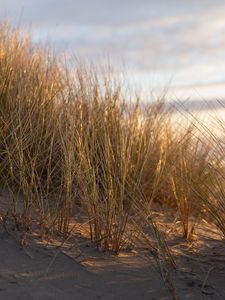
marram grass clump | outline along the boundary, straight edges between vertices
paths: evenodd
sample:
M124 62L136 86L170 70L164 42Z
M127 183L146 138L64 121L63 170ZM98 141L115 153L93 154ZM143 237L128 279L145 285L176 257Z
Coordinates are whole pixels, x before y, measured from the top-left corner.
M89 236L101 250L110 250L116 253L135 244L135 238L138 234L137 225L141 228L150 223L149 218L156 205L169 208L179 217L185 238L190 238L194 228L189 223L190 217L203 218L215 223L223 233L225 232L224 219L225 207L223 198L224 188L221 179L224 173L223 155L215 155L223 152L223 147L201 123L193 121L189 128L177 129L162 101L143 105L138 97L130 101L125 97L122 84L109 74L101 73L93 67L87 68L80 65L68 70L61 60L53 55L50 50L33 43L30 35L22 35L19 29L14 29L7 24L0 24L0 186L10 193L10 201L1 204L2 221L7 222L7 218L13 219L25 231L39 228L42 233L53 229L67 234L78 217L89 227L88 232Z

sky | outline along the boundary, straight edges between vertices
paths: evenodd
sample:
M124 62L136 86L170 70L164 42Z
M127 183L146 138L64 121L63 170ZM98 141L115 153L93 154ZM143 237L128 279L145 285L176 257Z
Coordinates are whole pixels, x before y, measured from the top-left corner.
M14 24L19 24L24 29L32 27L34 40L49 41L58 52L72 54L82 61L106 64L110 63L117 72L123 71L131 84L139 88L160 91L164 88L169 88L168 97L172 99L225 99L225 0L219 0L83 0L0 0L0 19L9 21Z

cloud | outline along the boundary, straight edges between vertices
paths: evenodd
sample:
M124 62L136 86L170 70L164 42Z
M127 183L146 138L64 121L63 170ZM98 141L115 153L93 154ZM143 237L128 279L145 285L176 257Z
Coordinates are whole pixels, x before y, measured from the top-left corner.
M23 21L26 22L39 23L51 25L56 24L74 24L96 26L124 26L128 24L133 24L154 18L157 19L159 18L190 14L203 13L216 7L220 10L220 6L224 6L223 0L206 0L202 1L190 0L185 0L181 1L177 0L158 0L157 2L154 0L98 0L38 0L40 1L32 0L8 0L4 3L0 3L0 14L5 13L17 19L19 11L23 11Z
M115 65L124 62L133 73L142 74L146 78L154 72L158 74L174 77L174 85L186 85L219 80L223 80L225 65L225 21L224 17L225 5L224 0L182 0L113 0L41 0L37 1L31 0L10 0L0 3L0 18L6 17L13 22L18 22L20 13L22 26L33 25L35 40L50 38L56 48L66 51L74 51L79 57L102 62L107 55Z

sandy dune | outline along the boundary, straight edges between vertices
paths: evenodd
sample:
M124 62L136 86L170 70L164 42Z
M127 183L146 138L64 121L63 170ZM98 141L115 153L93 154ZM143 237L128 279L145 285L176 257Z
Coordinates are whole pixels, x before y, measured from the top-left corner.
M54 249L51 246L47 248L34 242L34 241L28 246L21 248L16 240L4 232L1 232L0 247L0 254L2 259L0 267L0 299L7 299L11 300L16 299L26 300L31 299L64 299L147 299L153 299L157 288L161 290L161 281L154 275L152 279L149 271L149 267L145 267L143 263L141 264L133 257L119 258L109 257L96 253L96 256L91 256L87 259L82 258L83 263L77 262L72 258L61 250ZM166 289L162 294L167 295ZM96 251L92 248L91 253Z
M124 253L117 257L112 255L99 253L88 241L80 239L74 244L70 242L64 243L62 247L57 248L57 243L62 244L59 238L47 245L42 242L36 236L29 237L28 245L21 247L18 242L15 232L8 233L1 226L0 235L0 255L1 259L0 270L0 299L10 300L19 299L24 300L73 299L88 300L92 299L119 300L136 300L171 299L167 289L164 285L155 267L154 261L150 258L146 259L146 255L143 251L128 253ZM171 238L170 244L176 257L178 271L171 271L171 278L177 294L177 299L225 299L225 258L223 241L204 238L195 246L181 240Z

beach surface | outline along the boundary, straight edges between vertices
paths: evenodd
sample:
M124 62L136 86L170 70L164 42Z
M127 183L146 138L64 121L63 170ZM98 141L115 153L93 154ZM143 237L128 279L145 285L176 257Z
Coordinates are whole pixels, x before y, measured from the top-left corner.
M161 278L160 273L154 260L147 249L138 248L134 251L122 253L118 256L97 251L90 241L75 235L66 240L59 235L47 241L42 239L37 235L33 234L28 237L26 245L20 245L17 233L8 226L7 230L1 224L0 231L0 253L1 257L0 272L0 299L10 300L19 299L24 300L77 299L81 300L98 299L112 300L125 299L133 300L140 299L146 300L171 299L171 294ZM199 228L199 233L207 232L215 237L203 235L192 243L187 243L184 239L175 237L172 233L169 243L176 261L177 270L171 270L169 277L177 299L225 299L225 262L224 243L214 231L209 228Z

